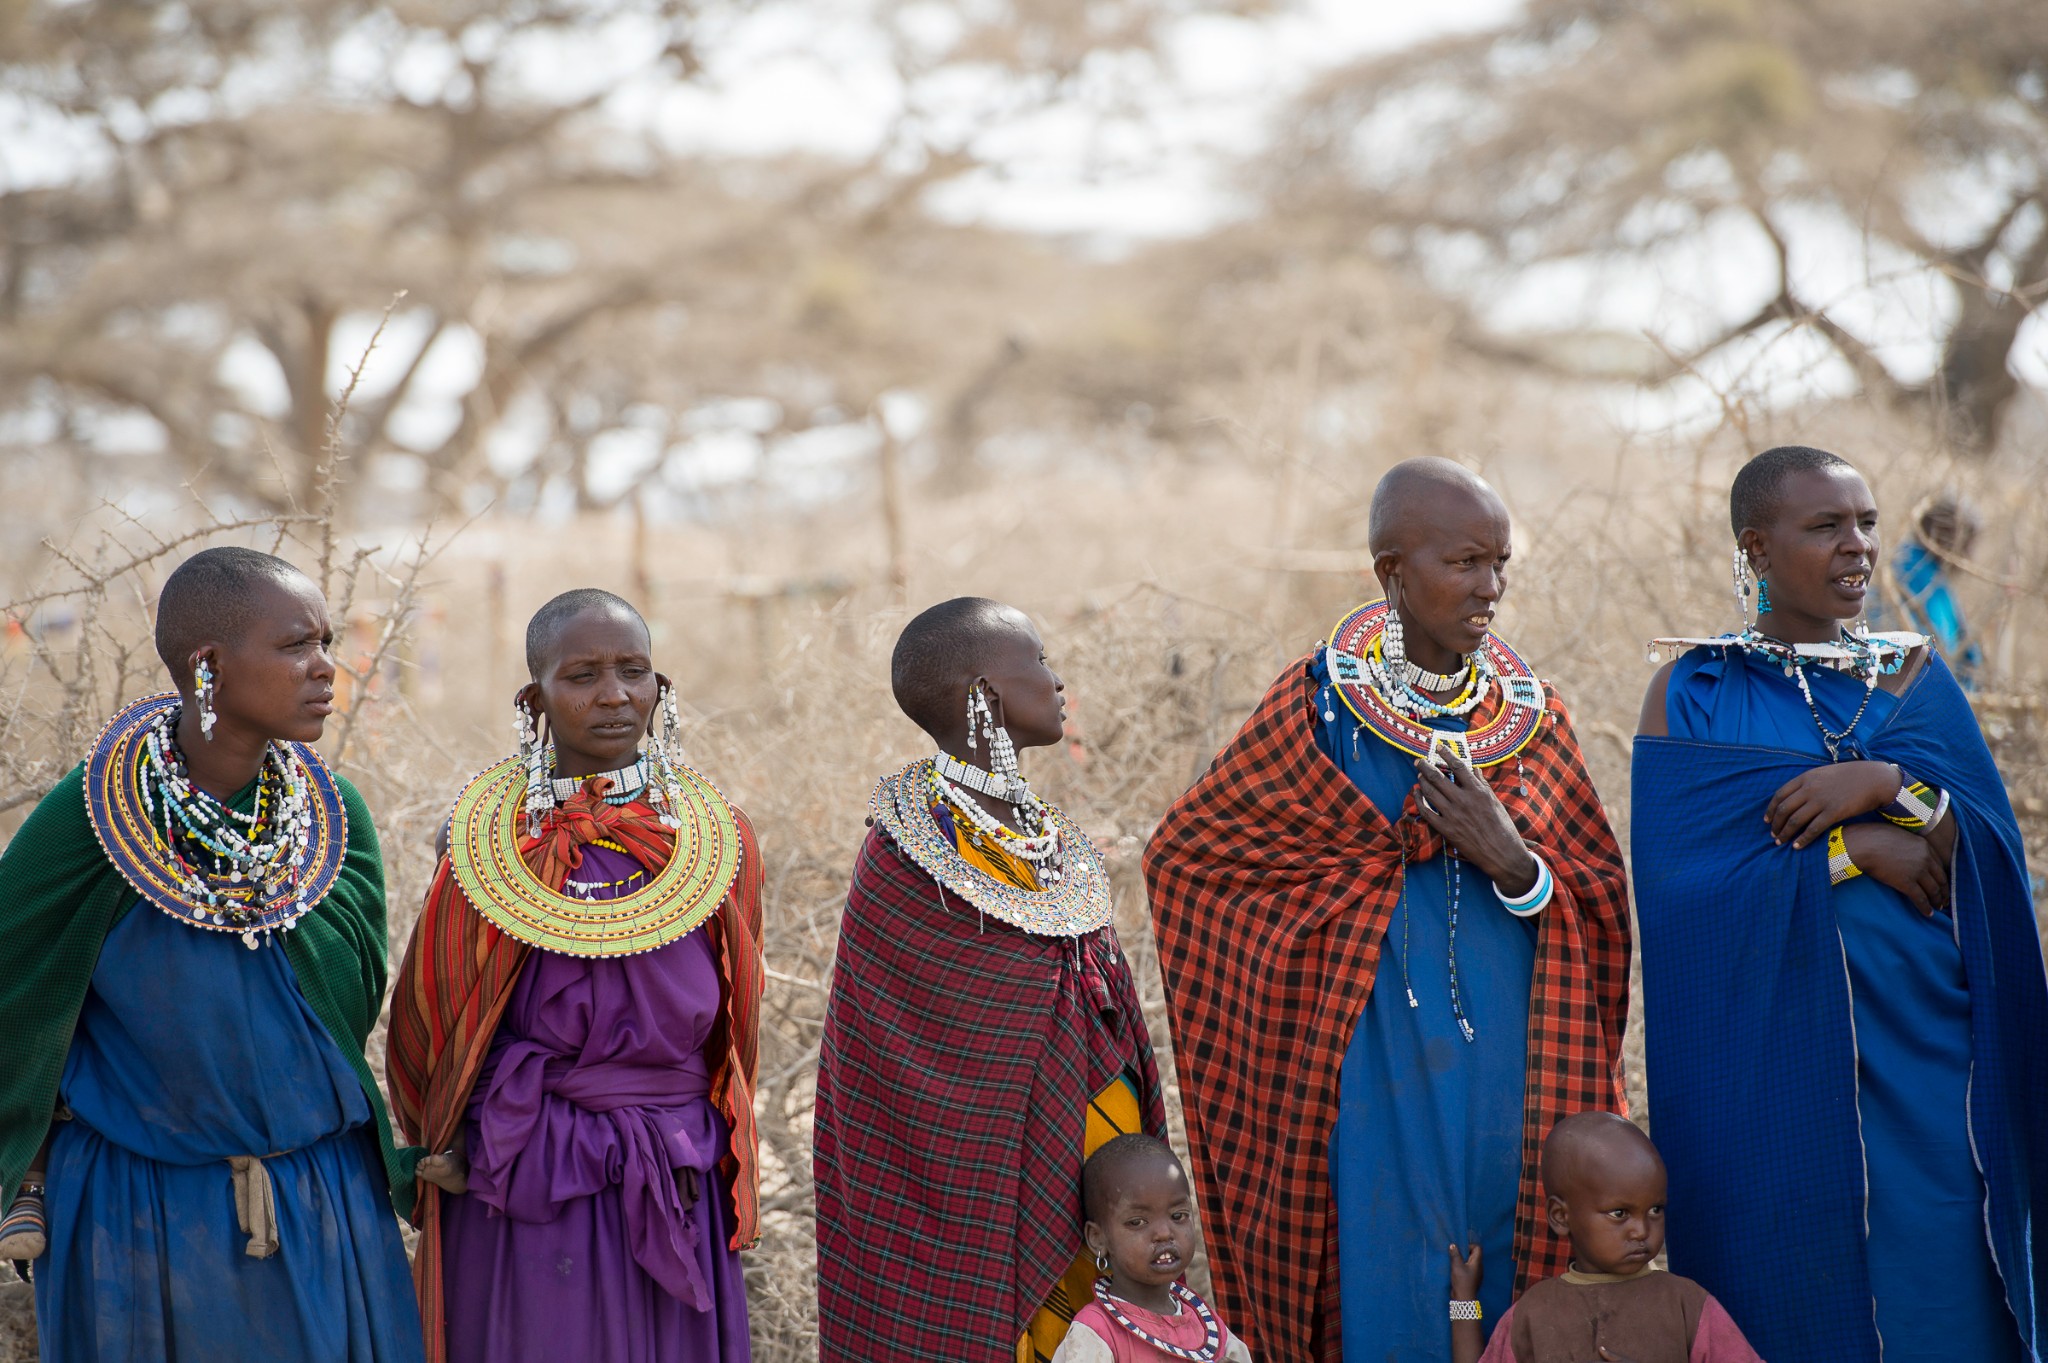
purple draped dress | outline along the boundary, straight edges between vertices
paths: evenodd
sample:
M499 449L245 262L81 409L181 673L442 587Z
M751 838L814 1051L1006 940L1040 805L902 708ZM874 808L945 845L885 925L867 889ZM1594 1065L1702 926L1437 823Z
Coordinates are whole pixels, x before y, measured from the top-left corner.
M751 1357L745 1296L737 1252L729 1248L735 1216L717 1163L729 1147L730 1129L709 1098L713 1061L706 1053L720 1020L721 980L708 931L701 930L650 953L594 960L531 952L495 1034L467 1110L469 1193L443 1200L449 1363L743 1363ZM642 883L639 862L607 848L586 845L575 882L606 884L614 898Z

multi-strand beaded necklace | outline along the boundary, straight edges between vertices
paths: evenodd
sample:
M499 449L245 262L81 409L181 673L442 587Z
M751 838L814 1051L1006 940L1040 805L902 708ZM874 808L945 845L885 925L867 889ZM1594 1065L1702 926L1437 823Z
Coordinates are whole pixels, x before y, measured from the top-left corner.
M245 940L254 946L253 931L286 929L309 909L302 879L314 835L309 775L297 757L275 742L265 749L252 811L241 813L193 785L174 735L181 708L173 705L150 722L143 736L140 786L145 815L168 862L174 882L201 921L244 932ZM282 915L268 904L283 893L291 897Z
M1909 633L1872 634L1862 630L1842 629L1834 642L1791 643L1765 634L1750 625L1738 634L1707 638L1661 638L1650 641L1646 656L1652 664L1692 646L1734 649L1780 666L1787 678L1795 681L1832 763L1862 721L1881 678L1899 673L1913 650L1927 643L1925 636ZM1839 731L1830 728L1814 701L1807 669L1816 665L1853 675L1865 683L1865 694L1847 725Z
M1030 865L1047 885L1057 884L1063 877L1062 839L1043 802L1020 776L1003 777L939 752L932 760L932 786L934 794L992 845ZM973 798L971 790L1009 803L1023 832L1010 828Z

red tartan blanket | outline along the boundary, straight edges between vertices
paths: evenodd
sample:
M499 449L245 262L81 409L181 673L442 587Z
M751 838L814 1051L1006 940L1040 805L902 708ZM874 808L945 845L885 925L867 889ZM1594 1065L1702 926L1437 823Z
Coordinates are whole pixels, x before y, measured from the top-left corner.
M1089 1099L1128 1070L1137 1083L1148 1130L1167 1134L1160 1085L1131 974L1112 928L1075 939L1037 937L990 918L949 894L875 828L861 849L841 930L818 1072L813 1145L817 1204L821 1363L1012 1363L1025 1324L1083 1245L1079 1179Z
M1211 768L1167 813L1146 850L1145 868L1174 1037L1175 1057L1220 1312L1263 1363L1303 1363L1342 1356L1327 1150L1337 1111L1341 1061L1373 980L1385 928L1399 895L1399 849L1392 826L1313 743L1310 659L1287 670ZM1530 1005L1522 1185L1516 1220L1517 1287L1564 1271L1569 1247L1549 1232L1537 1185L1539 1143L1558 1118L1586 1108L1621 1110L1620 1053L1627 1006L1628 908L1624 865L1560 701L1552 696L1545 724L1519 757L1528 796L1518 795L1516 758L1486 772L1524 837L1552 868L1556 892L1541 915ZM1408 856L1419 861L1438 855L1442 841L1417 818L1409 818Z
M505 933L472 909L442 857L400 972L391 1005L387 1070L394 1120L409 1139L435 1152L453 1145L496 1027L512 996L530 947ZM734 807L742 847L739 876L717 913L701 930L712 931L725 989L722 1053L714 1065L713 1095L734 1136L721 1170L731 1180L736 1216L734 1248L758 1240L758 1140L752 1096L757 1069L760 999L765 976L760 944L763 873L757 840L745 815ZM667 865L675 836L643 802L613 807L587 789L557 809L539 838L523 841L520 855L545 884L556 890L581 861L581 847L600 838L615 842L652 870ZM414 1264L429 1363L446 1358L439 1189L421 1180L413 1219L421 1233Z

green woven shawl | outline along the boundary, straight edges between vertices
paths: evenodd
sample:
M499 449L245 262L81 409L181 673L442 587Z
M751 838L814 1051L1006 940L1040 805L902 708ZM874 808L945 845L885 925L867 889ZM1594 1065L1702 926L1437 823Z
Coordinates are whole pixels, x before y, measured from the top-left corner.
M71 1041L104 938L140 897L107 860L95 837L84 805L82 766L74 769L41 801L0 856L0 1056L0 1210L9 1205L49 1127ZM353 1068L370 1102L395 1207L402 1216L411 1211L418 1148L396 1146L383 1097L363 1049L382 1007L387 968L385 886L376 833L367 807L349 781L336 776L348 820L348 846L339 877L328 895L282 938L302 994ZM253 801L253 784L237 804Z

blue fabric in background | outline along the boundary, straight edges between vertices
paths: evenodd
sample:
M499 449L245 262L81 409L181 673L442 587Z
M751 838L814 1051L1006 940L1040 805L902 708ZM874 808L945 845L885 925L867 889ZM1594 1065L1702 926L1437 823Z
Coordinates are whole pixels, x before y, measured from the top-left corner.
M1338 1267L1345 1357L1378 1363L1442 1363L1449 1358L1449 1245L1480 1244L1485 1272L1480 1298L1487 1331L1509 1307L1515 1275L1511 1251L1520 1172L1528 1003L1536 943L1535 920L1517 918L1500 905L1490 880L1468 863L1461 863L1457 956L1461 1001L1476 1034L1468 1043L1458 1027L1450 1000L1447 862L1440 858L1408 866L1406 895L1390 919L1375 978L1341 1065L1338 1120L1329 1145L1332 1188L1338 1219ZM1413 758L1364 729L1328 691L1325 664L1318 657L1316 743L1391 822L1398 822L1416 778ZM1404 925L1408 933L1406 983L1402 966ZM1438 726L1462 730L1463 721L1445 719ZM1407 1005L1410 984L1419 1006Z
M48 1170L51 1251L37 1266L35 1293L43 1363L156 1363L168 1359L229 1363L412 1363L424 1355L417 1308L361 1083L300 992L284 951L274 944L249 951L234 934L201 931L139 904L106 936L59 1089L74 1119L58 1124ZM274 1184L281 1249L266 1259L248 1258L235 1210L228 1156L274 1154L265 1161Z
M1964 696L1938 657L1930 659L1903 699L1878 691L1841 757L1886 760L1951 792L1959 837L1952 874L1953 913L1924 918L1900 895L1866 877L1830 888L1823 844L1797 851L1773 845L1762 813L1775 790L1826 757L1807 703L1781 669L1717 649L1694 649L1673 670L1667 702L1670 738L1638 738L1634 768L1633 838L1652 1129L1672 1173L1669 1242L1672 1267L1716 1293L1765 1358L1858 1363L2038 1358L2044 1265L2032 1252L2033 1226L2048 1194L2048 996L2016 823ZM1809 672L1816 704L1837 732L1866 698L1863 682L1823 669Z

